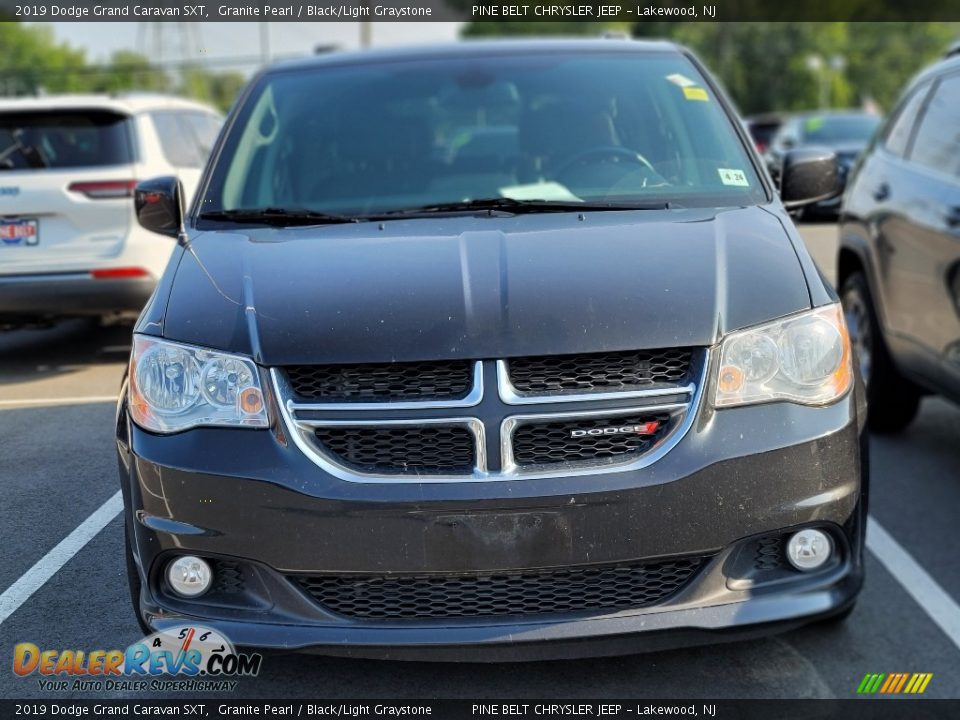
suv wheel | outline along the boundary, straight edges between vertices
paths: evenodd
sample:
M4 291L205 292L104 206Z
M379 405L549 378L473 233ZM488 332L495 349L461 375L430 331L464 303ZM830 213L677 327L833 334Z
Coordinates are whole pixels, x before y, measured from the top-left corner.
M857 272L847 278L841 289L841 300L855 354L867 392L869 425L872 430L879 432L896 432L906 428L918 413L920 394L913 384L900 375L894 365L882 337L866 279L863 273Z

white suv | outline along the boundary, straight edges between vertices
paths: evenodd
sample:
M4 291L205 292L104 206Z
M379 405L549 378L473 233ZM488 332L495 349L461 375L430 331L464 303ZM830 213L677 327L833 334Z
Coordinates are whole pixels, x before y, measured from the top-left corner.
M135 218L131 194L138 179L174 174L182 180L188 200L194 193L207 157L222 124L222 117L209 106L168 96L132 95L128 96L59 96L0 100L0 326L73 315L116 316L136 315L149 297L171 254L173 240L141 229Z

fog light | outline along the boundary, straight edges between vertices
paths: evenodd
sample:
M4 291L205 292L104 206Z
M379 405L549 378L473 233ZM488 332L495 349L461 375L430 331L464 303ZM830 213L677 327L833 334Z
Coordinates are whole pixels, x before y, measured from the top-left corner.
M202 559L194 556L181 556L172 561L169 565L167 571L167 579L171 587L178 595L189 598L198 597L207 591L212 583L213 573L209 564Z
M833 544L829 536L820 530L812 529L804 529L791 536L787 545L787 556L790 563L797 569L803 571L809 571L817 569L824 565L831 557L833 553Z

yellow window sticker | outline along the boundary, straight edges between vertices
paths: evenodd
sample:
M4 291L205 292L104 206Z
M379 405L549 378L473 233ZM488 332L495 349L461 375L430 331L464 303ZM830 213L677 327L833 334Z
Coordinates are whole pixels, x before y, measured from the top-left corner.
M687 100L704 101L709 101L709 96L704 88L696 87L684 87L683 90L684 95Z
M749 182L744 172L738 169L722 168L718 168L718 173L723 184L728 186L749 187Z

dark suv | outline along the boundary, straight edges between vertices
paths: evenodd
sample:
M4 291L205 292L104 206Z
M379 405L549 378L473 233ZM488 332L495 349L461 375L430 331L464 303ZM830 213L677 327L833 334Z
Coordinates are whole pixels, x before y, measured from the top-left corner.
M864 405L837 296L818 274L786 210L836 193L837 165L831 153L804 149L785 158L781 203L731 106L692 55L670 44L619 41L461 44L437 49L329 55L270 69L252 82L232 111L189 214L173 179L141 183L135 197L141 223L180 239L177 251L137 326L117 427L133 599L141 622L153 630L200 621L240 644L394 658L514 659L629 652L768 632L847 613L861 586L865 512Z
M867 152L844 199L838 272L838 283L870 399L870 424L875 430L896 431L906 427L916 415L920 397L927 392L939 393L960 402L960 145L955 128L960 127L960 57L954 56L920 73L908 86L893 113Z

